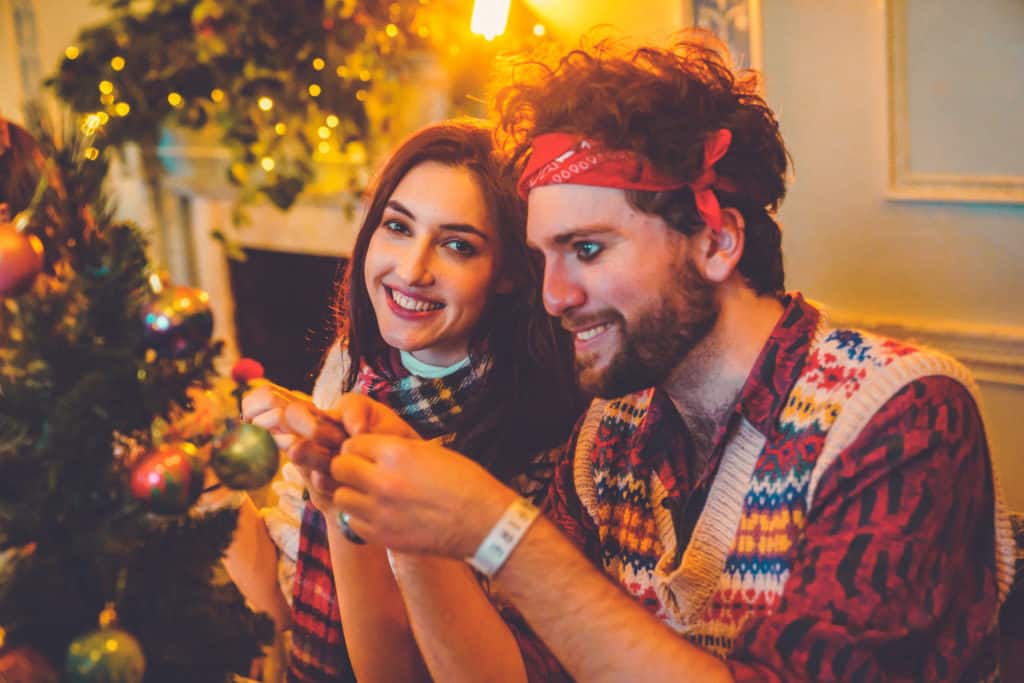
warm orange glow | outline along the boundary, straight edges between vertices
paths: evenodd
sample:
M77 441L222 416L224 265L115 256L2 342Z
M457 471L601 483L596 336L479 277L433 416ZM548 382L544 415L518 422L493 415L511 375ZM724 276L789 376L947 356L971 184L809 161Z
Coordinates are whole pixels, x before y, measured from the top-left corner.
M510 0L475 0L470 29L473 33L482 35L489 41L505 32L510 6Z

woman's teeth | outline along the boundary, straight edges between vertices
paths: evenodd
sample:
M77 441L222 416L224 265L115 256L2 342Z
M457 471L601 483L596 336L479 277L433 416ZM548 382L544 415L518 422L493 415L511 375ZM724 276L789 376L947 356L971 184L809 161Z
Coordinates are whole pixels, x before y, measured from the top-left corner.
M443 304L428 302L412 298L402 294L395 290L390 290L391 298L402 308L411 311L421 312L426 311L438 310L444 307Z
M587 341L595 337L603 332L610 327L610 324L602 324L597 326L585 329L576 333L576 338L582 341Z

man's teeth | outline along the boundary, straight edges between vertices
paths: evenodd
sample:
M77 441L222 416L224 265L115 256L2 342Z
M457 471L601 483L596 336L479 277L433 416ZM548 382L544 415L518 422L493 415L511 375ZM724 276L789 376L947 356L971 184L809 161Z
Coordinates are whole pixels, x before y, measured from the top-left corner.
M576 333L576 338L582 341L587 341L595 337L610 327L610 324L602 324Z
M443 304L427 302L416 299L406 296L395 290L391 290L392 299L402 308L407 310L420 312L425 311L437 310L443 308Z

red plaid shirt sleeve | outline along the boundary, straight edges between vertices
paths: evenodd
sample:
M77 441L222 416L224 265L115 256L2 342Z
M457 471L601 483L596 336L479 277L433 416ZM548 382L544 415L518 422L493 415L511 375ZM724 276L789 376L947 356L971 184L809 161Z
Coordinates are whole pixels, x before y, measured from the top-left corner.
M991 627L997 608L993 530L993 488L988 453L978 409L966 389L948 378L932 377L912 383L888 402L823 477L808 516L805 535L776 613L747 621L728 663L736 681L834 681L977 680L993 670L995 650Z

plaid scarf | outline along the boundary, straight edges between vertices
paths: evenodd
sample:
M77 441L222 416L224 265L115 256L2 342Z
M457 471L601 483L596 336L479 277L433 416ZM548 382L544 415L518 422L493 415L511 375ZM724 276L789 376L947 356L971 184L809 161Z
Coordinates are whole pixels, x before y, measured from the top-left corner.
M329 552L325 518L317 509L307 502L303 515L294 586L292 612L293 626L287 680L291 683L317 683L355 680L345 646ZM473 390L481 368L471 363L442 378L426 379L412 375L402 366L398 351L394 350L372 364L363 364L353 390L366 395L391 407L424 438L431 439L451 433L451 428Z

